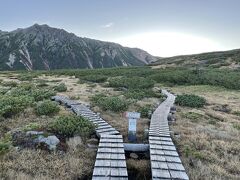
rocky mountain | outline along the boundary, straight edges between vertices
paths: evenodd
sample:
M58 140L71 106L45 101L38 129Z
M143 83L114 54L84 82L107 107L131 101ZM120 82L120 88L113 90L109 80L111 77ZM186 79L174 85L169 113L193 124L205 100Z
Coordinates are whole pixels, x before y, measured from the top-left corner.
M0 31L0 70L42 70L59 69L82 68L90 68L88 69L97 68L113 67L124 66L141 66L156 61L157 59L141 49L131 48L124 47L118 44L85 38L78 37L72 33L69 33L62 29L53 28L46 25L40 25L36 24L26 29L19 29L9 32Z
M225 51L213 52L205 53L190 55L185 55L172 57L166 58L159 58L159 60L152 63L151 65L155 66L164 67L180 67L197 67L195 66L202 67L219 68L223 68L240 69L240 49L234 49L236 50Z

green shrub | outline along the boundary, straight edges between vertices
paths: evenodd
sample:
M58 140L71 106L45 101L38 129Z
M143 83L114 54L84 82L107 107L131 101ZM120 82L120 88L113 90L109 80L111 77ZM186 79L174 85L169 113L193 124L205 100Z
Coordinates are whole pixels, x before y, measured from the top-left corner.
M129 90L124 93L124 96L129 99L135 99L140 100L144 98L148 98L152 97L161 98L163 97L162 94L154 92L153 90L149 89L131 89L133 90Z
M60 109L57 103L55 102L53 102L49 100L44 100L46 101L39 102L36 106L35 110L37 115L53 115L59 112L60 110Z
M58 117L55 121L49 124L49 130L53 132L66 137L70 137L75 135L79 135L83 137L89 137L94 131L95 127L90 121L80 116L72 115L70 116L62 116Z
M55 90L58 92L66 92L67 90L67 88L65 84L64 83L60 83L60 84L54 87L54 91Z
M240 116L240 111L234 111L233 114L237 116Z
M195 112L189 112L182 114L183 117L191 120L194 120L204 117L203 115Z
M45 87L50 86L46 83L49 81L41 79L39 80L38 80L37 84L38 82L37 87Z
M189 146L190 145L184 145L183 150L184 155L187 157L194 157L194 158L203 160L204 158L204 154L198 151L194 148Z
M1 142L0 140L0 155L1 155L7 152L10 148L10 143Z
M21 96L17 97L6 95L8 96L4 95L6 96L0 96L0 116L5 117L5 118L10 117L17 114L22 111L27 107L32 105L34 99L28 96Z
M119 87L123 87L129 89L142 89L151 88L153 87L155 82L152 80L147 78L139 77L125 78L127 77L118 77L114 78L111 78L109 81L109 86L112 87L118 88Z
M6 135L5 133L2 139L0 139L0 155L2 155L7 152L8 152L11 146L12 141L12 137L10 133L6 133Z
M234 123L233 126L234 128L240 131L240 123Z
M25 131L38 130L42 127L37 123L30 123L24 127L23 130Z
M23 81L32 81L32 79L37 77L37 75L33 74L21 74L18 76L18 80Z
M0 95L2 95L6 94L9 90L8 88L1 88L0 91Z
M97 94L99 95L96 95L92 97L92 101L98 106L104 110L109 110L115 112L122 112L128 109L128 107L129 103L124 100L119 98L120 97L107 97L101 94Z
M3 81L1 84L2 86L15 87L18 85L17 82L13 81Z
M103 75L89 75L87 76L81 77L81 80L92 82L99 83L101 83L106 81L108 77Z
M96 94L93 96L92 96L90 100L95 104L96 104L100 101L102 101L100 100L108 96L106 96L106 95L101 93L102 94Z
M182 95L178 95L176 98L175 102L177 105L190 107L197 108L203 107L206 103L206 100L202 97L200 97L196 95L189 94L186 94Z
M48 99L56 94L56 92L52 90L46 89L34 89L33 91L32 89L30 96L32 96L35 100L36 101L41 101L45 99Z
M146 105L142 107L139 107L137 111L137 112L141 113L141 117L144 118L149 118L150 114L148 113L152 112L152 107L150 105Z

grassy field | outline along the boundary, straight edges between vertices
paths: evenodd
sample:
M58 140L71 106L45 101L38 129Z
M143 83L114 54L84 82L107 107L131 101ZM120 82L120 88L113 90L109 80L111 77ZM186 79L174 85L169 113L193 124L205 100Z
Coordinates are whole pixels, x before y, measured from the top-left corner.
M147 113L154 110L160 102L164 101L164 97L160 92L161 88L167 89L179 95L184 94L194 94L207 100L204 107L196 108L177 106L176 121L171 127L175 133L174 139L186 169L191 179L237 179L239 175L239 157L240 143L239 139L240 123L240 75L239 71L223 70L194 70L174 68L166 69L152 69L148 67L134 68L118 68L91 70L64 70L45 72L38 71L34 72L0 72L0 99L5 103L0 104L0 162L0 179L52 179L61 177L63 179L90 179L92 173L96 152L88 146L89 142L96 140L95 136L80 137L81 141L66 137L62 138L62 149L50 153L47 151L34 148L26 148L20 149L13 146L10 136L13 132L31 127L37 125L38 129L49 133L50 125L61 117L72 113L62 107L59 109L45 101L53 94L66 95L87 105L91 105L92 110L100 113L103 118L119 131L127 142L127 134L128 120L122 116L124 111L138 111L142 113L137 129L137 143L148 143L144 131L149 128L150 120ZM145 157L136 159L129 158L127 162L129 172L137 179L147 179L151 178L149 160ZM76 132L77 137L82 136ZM17 109L12 103L17 104Z
M240 122L239 110L240 104L240 90L233 90L205 85L199 85L197 86L178 86L169 88L171 91L177 94L195 94L205 98L207 101L207 105L202 108L177 107L177 111L176 115L177 121L171 128L174 132L176 136L174 136L178 149L180 153L185 167L191 179L239 179L240 172L239 168L240 164L240 159L239 155L240 149L240 128L239 130Z

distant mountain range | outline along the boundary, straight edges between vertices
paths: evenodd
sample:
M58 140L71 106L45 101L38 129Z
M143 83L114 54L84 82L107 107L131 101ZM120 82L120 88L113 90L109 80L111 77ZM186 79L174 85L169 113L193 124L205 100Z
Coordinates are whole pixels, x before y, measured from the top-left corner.
M217 52L201 53L202 54L187 55L177 56L166 58L159 58L159 60L152 63L151 65L161 67L196 67L196 66L200 67L219 68L223 68L240 69L240 49L236 49L234 50Z
M46 25L40 25L36 24L28 28L19 29L9 32L0 31L0 70L44 70L61 69L86 68L90 69L95 68L100 68L124 66L142 66L153 62L157 60L157 58L140 49L124 47L118 44L85 38L78 37L72 33L69 33L62 29L53 28Z

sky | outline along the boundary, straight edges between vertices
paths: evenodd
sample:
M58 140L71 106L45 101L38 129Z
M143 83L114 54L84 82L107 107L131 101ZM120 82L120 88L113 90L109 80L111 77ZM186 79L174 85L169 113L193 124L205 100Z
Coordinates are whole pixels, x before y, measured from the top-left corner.
M124 46L137 47L145 50L151 54L162 57L166 57L185 54L190 54L213 51L226 50L240 48L240 0L38 0L0 0L1 7L0 14L0 30L9 31L30 26L36 23L41 24L47 24L50 26L64 29L81 37L85 37L119 43Z

